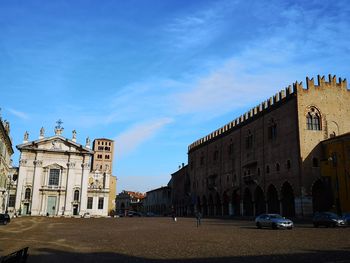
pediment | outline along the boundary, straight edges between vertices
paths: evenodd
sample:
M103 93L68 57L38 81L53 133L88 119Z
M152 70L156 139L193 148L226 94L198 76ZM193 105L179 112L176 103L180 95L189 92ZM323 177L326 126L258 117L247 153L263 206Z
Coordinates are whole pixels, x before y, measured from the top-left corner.
M77 143L58 135L47 138L44 138L34 141L26 143L19 145L16 146L18 150L22 151L23 150L36 151L65 152L73 152L86 153L93 154L93 151Z

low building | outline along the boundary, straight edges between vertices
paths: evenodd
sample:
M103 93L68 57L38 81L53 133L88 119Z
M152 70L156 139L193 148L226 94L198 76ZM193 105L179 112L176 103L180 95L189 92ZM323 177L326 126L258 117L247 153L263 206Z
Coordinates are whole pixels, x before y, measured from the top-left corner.
M145 195L139 192L136 192L123 190L122 192L117 195L116 200L116 207L117 213L125 213L128 211L142 211L143 207L143 201L145 197Z
M342 135L331 138L322 142L322 145L324 156L321 167L322 178L315 182L313 188L314 188L313 197L320 200L314 203L321 204L314 209L317 211L325 211L332 210L340 214L346 212L350 212L350 132Z
M185 216L191 213L191 209L193 209L194 203L191 198L190 191L191 187L190 184L190 178L188 172L188 165L181 165L177 171L171 175L170 185L171 189L171 198L172 206L175 211L176 215L181 216Z
M171 198L171 189L169 186L165 186L146 192L146 196L144 200L143 209L144 207L144 212L151 212L158 215L167 215L171 213L173 209L172 207Z

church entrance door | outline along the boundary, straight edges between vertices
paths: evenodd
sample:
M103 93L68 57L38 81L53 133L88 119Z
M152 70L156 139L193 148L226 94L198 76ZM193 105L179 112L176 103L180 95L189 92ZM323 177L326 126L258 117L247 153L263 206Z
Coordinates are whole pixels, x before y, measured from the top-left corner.
M29 204L27 203L26 202L23 206L23 213L21 214L25 215L29 214Z
M56 209L56 201L57 197L55 196L48 196L47 207L47 213L50 215L55 215Z
M74 205L73 206L73 215L78 215L78 205L76 204Z

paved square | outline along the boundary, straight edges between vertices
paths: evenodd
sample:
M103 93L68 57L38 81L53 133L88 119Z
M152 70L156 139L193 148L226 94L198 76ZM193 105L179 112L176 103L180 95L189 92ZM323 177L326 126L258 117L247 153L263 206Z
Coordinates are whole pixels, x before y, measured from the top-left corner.
M308 224L297 224L294 230L284 230L256 229L253 222L240 220L204 219L201 226L197 228L195 218L178 218L178 222L174 222L169 218L92 218L88 219L76 218L61 218L24 217L15 219L7 226L0 226L0 256L4 255L29 245L29 254L28 262L171 262L338 262L350 262L350 228L314 228Z

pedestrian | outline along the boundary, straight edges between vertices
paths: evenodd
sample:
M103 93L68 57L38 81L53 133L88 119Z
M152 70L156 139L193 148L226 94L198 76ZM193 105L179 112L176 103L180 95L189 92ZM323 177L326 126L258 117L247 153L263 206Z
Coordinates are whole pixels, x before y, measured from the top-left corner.
M197 223L197 227L199 227L201 224L201 218L202 216L199 210L196 214Z
M172 215L173 221L176 222L177 220L176 216L174 211L173 210Z

